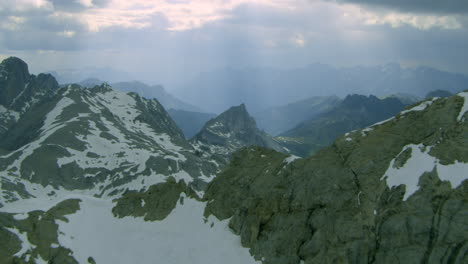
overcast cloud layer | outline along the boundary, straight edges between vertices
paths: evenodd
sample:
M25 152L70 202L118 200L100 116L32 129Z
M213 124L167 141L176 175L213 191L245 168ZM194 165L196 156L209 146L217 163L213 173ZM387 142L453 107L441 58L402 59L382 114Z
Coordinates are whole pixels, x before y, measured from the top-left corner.
M468 1L464 0L330 0L335 2L359 4L371 6L379 6L387 8L390 8L405 12L437 13L455 14L460 13L468 13Z
M71 1L49 0L1 0L0 5L0 58L14 55L26 60L33 72L38 72L71 68L110 67L127 72L132 76L155 83L169 84L189 78L197 73L223 67L299 67L317 62L335 65L362 65L396 62L406 65L424 65L457 72L468 73L468 14L467 0L416 0L412 1L396 0L385 1L357 0L320 1L316 0L201 0L197 1L179 0L81 0Z

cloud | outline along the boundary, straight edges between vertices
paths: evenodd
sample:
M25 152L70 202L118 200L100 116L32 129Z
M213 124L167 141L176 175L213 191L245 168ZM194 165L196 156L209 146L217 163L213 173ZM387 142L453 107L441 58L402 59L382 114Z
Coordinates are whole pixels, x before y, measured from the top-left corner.
M328 0L328 1L344 3L349 3L361 5L365 5L373 7L379 7L396 10L401 12L408 13L414 13L445 14L468 14L468 1L464 0Z
M336 65L379 64L393 61L414 65L418 63L456 71L468 72L468 53L465 49L468 45L467 18L460 14L434 13L407 13L395 8L375 8L348 2L340 2L301 0L230 0L201 0L197 1L179 0L148 0L62 1L72 3L66 6L43 0L20 0L16 6L12 0L3 0L12 2L7 6L0 5L0 54L10 54L23 57L32 65L39 65L38 72L67 67L110 66L130 72L141 79L165 83L184 78L202 71L225 67L300 67L317 61Z
M365 25L389 25L394 28L397 28L405 26L410 26L422 30L427 30L433 28L438 28L450 30L463 28L463 16L455 15L428 14L412 13L402 13L394 11L384 10L380 10L364 9L358 6L352 5L347 5L344 9L345 10L344 16L356 19Z

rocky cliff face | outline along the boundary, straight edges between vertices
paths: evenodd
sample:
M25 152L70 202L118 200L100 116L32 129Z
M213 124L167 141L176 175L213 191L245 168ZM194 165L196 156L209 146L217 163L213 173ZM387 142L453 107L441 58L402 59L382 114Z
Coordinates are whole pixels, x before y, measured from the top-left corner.
M468 209L468 119L468 92L445 99L429 100L402 112L395 117L362 130L349 133L341 137L331 145L309 158L292 161L286 155L258 147L252 147L236 153L230 164L207 188L205 199L208 203L205 211L205 215L214 215L221 219L229 219L229 226L241 237L242 245L248 247L253 255L264 263L428 263L465 263L468 259L467 250L468 226L466 221Z

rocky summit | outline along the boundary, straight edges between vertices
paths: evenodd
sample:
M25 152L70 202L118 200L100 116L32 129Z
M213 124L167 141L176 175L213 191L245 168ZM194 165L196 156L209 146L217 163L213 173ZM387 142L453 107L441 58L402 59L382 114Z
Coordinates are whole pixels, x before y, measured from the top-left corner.
M253 145L261 146L283 152L287 151L269 135L263 131L259 130L253 117L250 116L244 104L238 106L232 107L206 123L199 133L192 139L192 142L201 149L221 155L229 156L234 151L240 148Z
M38 85L38 77L28 74L26 64L17 58L10 58L2 63L1 93L10 97L2 102L1 120L3 131L0 141L0 263L209 263L242 264L382 263L468 263L468 214L468 91L445 98L432 98L409 107L386 120L342 135L329 146L304 159L279 152L284 150L270 137L258 129L243 105L230 109L208 122L194 140L188 141L157 99L148 100L134 93L119 92L106 84L87 88L72 84L59 89L53 77L46 85ZM26 103L15 106L15 97Z
M39 103L44 99L51 98L59 86L56 80L49 74L30 75L28 69L28 65L23 61L15 57L9 57L0 64L0 141L6 131L16 124L22 115L27 112L30 108Z

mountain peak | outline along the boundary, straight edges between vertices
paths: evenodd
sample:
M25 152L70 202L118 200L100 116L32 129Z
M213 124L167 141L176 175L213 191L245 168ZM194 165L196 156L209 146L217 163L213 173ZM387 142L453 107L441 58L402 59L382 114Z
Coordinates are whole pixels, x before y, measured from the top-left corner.
M247 111L245 104L240 104L242 105L232 107L227 110L214 119L213 119L207 123L205 128L219 130L223 127L222 131L223 130L228 130L225 132L241 132L246 131L245 132L249 131L257 130L256 121L251 117Z
M58 84L53 76L49 74L30 75L27 64L22 60L16 57L10 57L0 62L0 105L16 112L23 113L43 97L49 97L54 94L58 88Z
M19 77L21 77L25 79L29 78L29 74L28 65L24 61L19 58L15 57L8 57L8 58L2 61L0 65L0 68L2 72L2 76L5 71L10 74L15 74Z
M237 149L244 146L255 145L262 146L274 149L278 151L283 151L283 148L269 135L264 132L259 130L253 117L251 117L246 108L245 103L238 106L234 106L207 122L200 132L194 137L194 140L205 143L223 146L233 150Z

